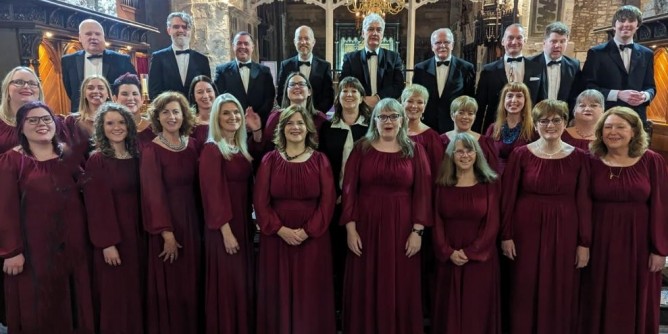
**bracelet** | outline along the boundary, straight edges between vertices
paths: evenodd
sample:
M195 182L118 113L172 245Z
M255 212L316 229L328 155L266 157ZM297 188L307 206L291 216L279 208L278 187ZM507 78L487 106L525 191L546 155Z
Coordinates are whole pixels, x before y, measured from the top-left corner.
M252 130L252 132L257 132L262 130L264 128L260 128L256 130Z
M413 228L412 231L413 232L417 234L418 236L422 237L424 232L424 229L419 229Z

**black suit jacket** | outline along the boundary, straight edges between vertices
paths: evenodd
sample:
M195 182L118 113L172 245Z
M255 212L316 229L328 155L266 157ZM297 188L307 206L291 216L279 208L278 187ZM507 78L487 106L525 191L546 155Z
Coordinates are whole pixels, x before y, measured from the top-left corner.
M561 70L560 85L557 96L557 99L569 103L569 111L573 109L577 97L582 91L584 86L583 86L579 60L570 58L566 56L562 56L561 64L560 66ZM544 80L543 85L544 90L543 94L546 99L548 97L549 85L549 80L547 74L547 66L544 54L540 53L527 59L529 61L537 63L543 68L543 76Z
M648 92L651 100L636 107L631 106L621 100L613 101L606 101L606 109L616 106L624 106L632 108L638 113L642 120L646 122L646 107L656 94L656 89L653 72L653 62L654 54L650 49L634 42L632 51L629 72L626 71L618 48L613 39L611 41L593 47L589 50L583 70L583 76L586 82L586 87L599 90L607 100L610 90L634 90Z
M71 54L65 55L61 58L62 78L66 92L71 102L71 112L77 112L80 96L81 84L84 78L84 62L85 53L83 50ZM102 63L103 63L102 70L103 75L111 85L118 77L128 72L135 74L137 73L130 60L130 56L121 54L110 50L105 50L103 54Z
M166 48L152 53L149 74L149 95L152 100L161 93L165 91L175 91L180 92L189 99L188 93L190 84L195 76L204 75L211 77L211 71L208 58L197 51L191 50L188 65L185 84L182 84L180 75L175 55L172 46Z
M484 66L481 72L476 93L476 99L479 107L474 125L472 130L484 134L488 126L496 121L496 113L499 103L501 90L508 82L504 65L504 57ZM543 86L543 68L537 63L524 59L524 78L523 82L528 88L531 94L531 98L533 105L546 98Z
M316 109L325 113L332 107L334 99L334 92L331 68L331 64L323 59L319 58L314 55L312 59L310 74L308 79L312 87L312 101ZM285 88L285 82L290 73L299 72L298 55L280 62L279 76L277 94L276 98L278 105L282 104L283 93Z
M439 97L436 69L436 61L433 57L420 63L416 64L413 77L413 83L422 85L427 88L429 94L429 98L425 109L423 122L430 127L439 133L443 133L454 129L454 123L450 115L450 105L454 99L460 96L465 95L473 96L475 92L475 72L473 64L452 55L447 79L441 96Z
M319 145L318 149L326 155L331 165L336 186L337 195L341 195L340 180L341 170L346 166L343 166L343 148L348 137L349 130L340 128L332 127L332 123L328 121L323 124L320 130L319 139ZM354 124L350 126L352 133L353 141L357 141L367 133L368 125Z
M398 99L405 85L403 71L403 63L398 53L382 48L378 48L377 94L381 98L389 97ZM356 77L362 84L366 92L367 97L371 95L371 87L365 48L357 51L346 53L344 57L340 79L350 76Z
M275 88L269 67L253 62L251 64L248 86L248 93L245 92L236 59L216 67L214 83L216 84L219 94L225 93L229 93L237 98L245 110L248 106L252 106L253 110L261 116L263 127L266 122L275 100Z

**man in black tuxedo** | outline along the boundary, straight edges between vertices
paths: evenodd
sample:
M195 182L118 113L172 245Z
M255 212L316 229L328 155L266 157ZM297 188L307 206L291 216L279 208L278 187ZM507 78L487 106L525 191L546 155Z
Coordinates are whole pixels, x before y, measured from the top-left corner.
M549 99L557 99L568 103L571 114L578 94L583 90L581 83L581 73L579 60L570 58L564 55L567 47L570 31L567 25L561 22L554 22L546 26L543 45L543 52L526 60L540 64L543 69L543 80L544 96Z
M284 95L285 82L290 73L295 72L300 72L308 78L312 88L312 101L316 109L325 113L332 107L334 98L334 91L331 70L331 64L325 60L313 55L312 51L316 42L313 31L309 26L301 26L295 30L294 42L298 55L285 60L280 64L277 97L278 105L282 105L283 93Z
M462 95L473 96L475 91L475 72L473 64L452 55L452 51L454 43L454 37L452 31L446 27L433 31L431 38L432 49L435 57L416 64L414 71L413 83L426 87L429 93L429 98L423 116L423 123L440 133L444 133L454 129L454 123L450 115L450 105L453 100Z
M62 78L66 92L71 102L71 112L76 112L79 104L81 85L84 78L93 75L103 75L111 84L120 76L128 72L136 74L136 70L132 64L128 55L124 55L110 50L106 50L104 31L100 23L92 19L88 19L81 22L79 26L79 40L85 50L76 52L72 54L65 55L61 58Z
M180 92L188 98L189 87L192 80L195 76L204 75L211 77L211 71L208 58L204 55L196 51L189 48L192 25L193 27L192 17L186 13L182 12L176 12L169 14L167 20L167 32L171 37L172 45L164 49L157 51L152 54L149 74L149 95L152 100L163 91L175 91Z
M522 55L522 51L525 40L525 29L519 24L512 24L506 28L502 41L505 51L503 58L485 65L481 71L476 94L476 98L479 107L475 122L472 130L484 134L490 124L496 122L496 116L501 90L508 82L523 82L528 88L531 94L530 98L534 104L544 99L543 78L543 69L538 63L526 61Z
M266 124L268 116L274 104L275 94L275 88L272 75L269 68L263 65L251 61L251 59L254 49L254 42L249 32L241 31L234 36L232 48L235 54L235 59L231 61L216 67L214 83L216 84L219 93L229 93L236 97L247 112L253 112L258 113L262 121L262 125Z
M614 33L614 38L607 42L593 47L589 50L583 70L583 75L586 81L587 88L598 89L606 98L606 108L617 106L625 106L634 109L646 124L646 108L657 93L653 73L653 52L648 48L633 42L633 37L642 21L642 13L637 7L626 5L619 8L613 17Z
M375 13L371 13L365 17L362 27L365 46L364 50L355 51L345 54L340 79L350 76L357 78L362 84L367 94L363 99L372 109L380 99L388 97L395 98L399 98L404 87L403 63L398 53L380 47L383 37L385 26L385 22L381 16Z

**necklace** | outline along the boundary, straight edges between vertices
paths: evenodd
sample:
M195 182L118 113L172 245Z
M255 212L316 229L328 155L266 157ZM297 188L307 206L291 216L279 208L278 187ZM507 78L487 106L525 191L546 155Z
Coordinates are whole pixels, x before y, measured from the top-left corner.
M511 144L516 141L519 136L521 128L519 124L513 128L512 129L508 127L507 123L504 123L501 130L501 138L503 143L506 144Z
M612 167L608 166L609 168L609 179L612 180L614 178L619 178L622 172L623 168L624 167L619 167L619 170L617 174L614 174L612 170Z
M307 147L300 153L294 156L292 156L288 155L287 150L284 152L287 161L291 161L301 156L307 152L308 151L308 147Z
M575 127L574 127L577 134L584 139L588 138L593 136L594 134L593 132L588 134L585 134L580 131L576 125Z
M115 156L116 159L128 159L132 156L131 155L128 151L126 151L122 154L120 154L116 153Z
M180 151L184 149L185 149L186 145L185 140L180 135L179 140L180 140L179 144L171 144L164 136L162 132L160 132L158 136L161 143L168 147L170 149L174 151Z
M542 145L538 144L537 145L538 151L542 154L548 157L548 159L552 159L554 155L558 154L559 153L563 150L563 148L560 144L560 148L556 151L552 153L548 153L543 150Z

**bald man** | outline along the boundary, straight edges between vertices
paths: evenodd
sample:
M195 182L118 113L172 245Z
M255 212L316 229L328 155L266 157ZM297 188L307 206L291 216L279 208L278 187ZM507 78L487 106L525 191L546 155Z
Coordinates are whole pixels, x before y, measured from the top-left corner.
M136 70L132 64L128 55L124 55L114 51L106 50L105 37L103 28L100 23L92 19L88 19L81 22L79 26L79 40L84 50L63 56L61 60L62 76L63 84L71 103L71 112L76 112L79 104L81 83L83 79L91 75L103 75L110 83L115 81L120 76L128 72L136 74Z

